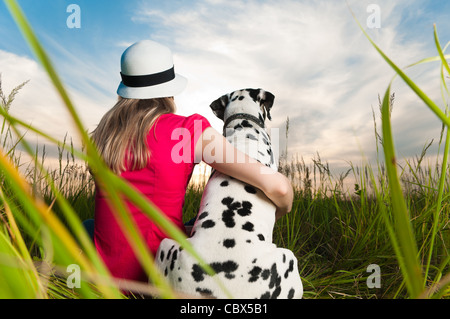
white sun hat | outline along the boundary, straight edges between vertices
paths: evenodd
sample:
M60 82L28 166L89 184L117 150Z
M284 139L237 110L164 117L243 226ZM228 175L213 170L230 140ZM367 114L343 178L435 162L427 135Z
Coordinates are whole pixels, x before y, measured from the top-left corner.
M166 97L172 97L182 92L185 88L187 84L187 78L175 73L172 54L171 50L165 46L150 40L143 40L132 45L126 49L121 58L121 73L122 81L118 87L117 94L122 97L136 99L146 99Z

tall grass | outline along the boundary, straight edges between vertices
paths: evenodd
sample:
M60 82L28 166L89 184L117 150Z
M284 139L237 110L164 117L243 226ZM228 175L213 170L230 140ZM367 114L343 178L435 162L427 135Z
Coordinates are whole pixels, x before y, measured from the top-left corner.
M396 250L396 255L402 271L410 297L424 296L423 291L425 287L427 278L423 279L422 267L411 220L410 212L404 198L397 169L397 163L390 119L390 94L393 78L384 95L382 106L382 121L383 145L391 198L393 220L385 216L386 224L393 230L389 232L392 243ZM422 90L374 43L360 25L361 29L374 47L388 64L394 69L396 73L426 105L445 125L444 129L448 131L450 127L450 117L444 112L448 110L447 99L450 94L446 85L444 74L450 75L450 69L437 35L436 25L434 28L434 36L436 49L439 54L437 58L441 65L441 84L444 103L447 107L444 111ZM450 134L447 132L441 174L437 191L436 205L433 215L432 228L429 234L430 238L428 258L425 264L425 275L429 275L431 256L434 252L434 240L437 234L439 220L442 213L443 200L446 178L447 163L450 141ZM432 281L432 286L444 284ZM448 265L448 258L444 261L444 266Z
M202 261L179 230L137 192L107 169L92 144L58 76L15 0L4 0L36 56L50 77L82 139L84 150L77 150L67 138L60 141L11 115L9 111L14 99L26 82L7 94L0 89L0 113L3 118L0 137L0 298L123 298L122 289L131 289L139 293L171 298L178 296L154 267L153 257L147 250L121 198L125 197L140 208L162 228L198 259ZM414 158L400 160L396 158L390 118L394 105L394 97L389 86L380 102L381 127L374 110L374 138L380 155L375 165L363 160L357 165L349 163L348 168L335 175L318 153L310 162L298 156L288 157L287 147L280 165L280 171L291 178L295 187L293 210L275 225L274 240L277 245L291 249L297 257L305 289L305 298L450 298L450 241L448 152L450 142L448 109L442 110L423 92L368 38L374 47L395 71L442 121L442 131L438 141L439 153L433 164L426 155L432 142L426 143L421 154ZM109 196L126 234L153 284L145 285L115 280L100 259L82 225L82 220L93 216L94 185L87 164L91 169L97 182ZM46 165L45 146L32 148L22 132L23 128L44 138L58 147L58 167L49 169ZM201 183L191 183L185 198L184 215L185 221L194 217L199 208L202 192L209 173L205 172ZM436 29L434 34L438 56L423 60L418 63L441 62L441 82L443 99L448 99L448 89L445 81L450 72L444 53L448 45L441 50ZM366 268L371 264L378 264L381 270L381 288L372 288L367 284L370 274ZM67 267L75 264L81 267L81 288L69 288L67 280L70 274ZM18 145L32 159L25 164ZM291 124L286 120L286 142ZM204 269L212 275L212 269L202 262Z
M76 263L83 271L85 284L81 285L80 292L83 297L94 297L90 282L94 283L101 294L107 297L120 297L119 288L112 279L96 252L92 243L82 225L79 217L67 200L56 187L54 179L46 178L55 196L55 201L59 206L71 229L67 229L55 215L52 209L40 198L31 192L29 185L9 160L4 152L0 152L0 169L15 199L18 203L8 216L8 223L15 224L17 220L36 241L48 261L66 267ZM147 274L163 297L174 297L175 294L156 268L151 255L147 249L142 238L129 214L122 198L125 197L145 213L168 234L180 242L183 248L194 256L207 273L214 274L210 266L204 263L188 242L182 232L169 221L166 216L156 209L140 194L124 181L112 173L103 162L88 135L56 71L16 1L4 0L15 21L37 58L44 68L61 98L81 137L86 153L73 150L77 157L87 162L94 173L96 181L109 199L113 211L138 258ZM22 126L44 137L49 141L63 147L61 143L50 136L10 115L3 106L0 111L15 135L19 132L17 126ZM22 288L37 296L47 296L48 291L39 285L40 279L36 276L32 278L38 283ZM28 143L23 138L21 143L28 155L36 159L35 163L44 176L48 176ZM5 249L6 259L16 261L17 257ZM5 276L3 281L12 286L15 278L11 276ZM10 199L5 197L4 205L10 206ZM10 291L12 297L19 297L14 291ZM35 269L32 264L27 264L28 268ZM26 260L30 260L29 256L23 256ZM12 236L17 234L8 233Z

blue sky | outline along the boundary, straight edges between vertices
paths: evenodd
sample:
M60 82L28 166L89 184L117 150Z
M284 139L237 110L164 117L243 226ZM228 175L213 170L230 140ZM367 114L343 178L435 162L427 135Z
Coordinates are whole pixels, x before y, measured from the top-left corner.
M223 94L246 87L261 87L276 94L272 126L280 128L280 136L284 137L284 123L288 115L290 119L289 154L303 156L307 162L318 152L322 159L337 167L348 167L348 161L359 162L365 154L371 160L375 155L372 109L378 109L378 94L383 95L394 73L369 44L353 19L345 1L326 0L310 1L289 0L275 1L201 0L192 1L96 0L18 0L54 62L73 98L87 128L92 130L103 115L114 103L120 78L120 55L127 46L142 39L154 39L172 48L177 72L189 78L188 88L176 100L180 115L199 113L207 117L218 130L221 126L208 107L211 102ZM380 7L381 28L367 29L370 35L395 62L402 66L436 54L431 27L436 22L442 45L450 41L450 1L411 0L383 1L348 0L349 4L364 27L371 13L366 10L371 3ZM35 60L4 5L0 2L0 67L5 92L26 80L31 79L16 99L12 112L50 133L62 137L66 133L73 134L67 115L44 73ZM393 88L396 94L393 122L400 158L419 154L425 142L439 138L440 125L436 118L398 79ZM415 67L407 72L443 107L439 90L439 64ZM74 3L81 7L81 29L69 29L66 24L68 5ZM280 150L285 148L283 137L280 141Z

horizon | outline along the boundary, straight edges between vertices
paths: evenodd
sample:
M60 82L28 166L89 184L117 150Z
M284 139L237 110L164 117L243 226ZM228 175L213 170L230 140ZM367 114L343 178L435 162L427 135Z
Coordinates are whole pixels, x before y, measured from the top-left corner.
M373 111L379 122L378 95L383 95L394 73L366 39L351 15L345 1L280 1L275 4L267 1L236 1L204 0L189 2L188 6L182 1L161 2L136 0L111 2L101 1L24 1L18 1L55 65L78 109L86 128L91 131L117 98L116 90L120 80L120 56L129 45L141 39L151 39L169 46L173 51L176 71L189 79L188 89L175 98L179 115L203 114L219 132L222 124L209 109L209 104L222 95L244 87L262 88L276 95L270 126L279 129L279 150L287 150L291 157L299 156L310 162L317 154L335 170L343 170L347 164L367 158L370 163L376 160ZM450 12L450 4L423 0L411 1L402 0L394 3L387 1L349 1L349 6L374 41L401 67L438 54L435 49L432 28L435 22L443 47L450 39L450 27L446 12ZM2 1L0 7L0 35L4 40L0 45L0 70L3 88L6 93L21 83L30 80L13 101L11 113L62 140L65 134L74 138L75 147L80 147L68 116L45 73L32 54ZM392 89L396 96L392 119L398 158L414 158L432 140L438 140L442 124L401 80L397 78ZM407 74L444 109L439 84L439 63L432 63L409 69ZM72 3L80 8L78 24L71 25L73 10ZM42 145L42 138L27 136L29 143ZM56 146L46 145L49 156L56 158ZM431 157L438 153L436 141L429 151ZM285 124L289 117L289 137L285 139Z

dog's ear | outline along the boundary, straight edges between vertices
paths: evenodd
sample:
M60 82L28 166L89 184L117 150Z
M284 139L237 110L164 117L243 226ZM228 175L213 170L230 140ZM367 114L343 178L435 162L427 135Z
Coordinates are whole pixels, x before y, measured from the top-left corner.
M272 107L274 103L275 96L272 93L261 90L260 93L261 100L260 104L262 109L263 109L269 120L273 120L272 119L270 112Z
M273 94L262 89L247 89L251 98L253 99L255 103L259 103L262 111L263 111L264 119L267 117L270 121L272 119L270 113L270 111L274 103L275 96Z
M220 98L216 100L210 104L210 108L211 108L213 112L219 119L224 120L224 114L225 108L228 104L229 103L229 99L228 95L225 95Z

